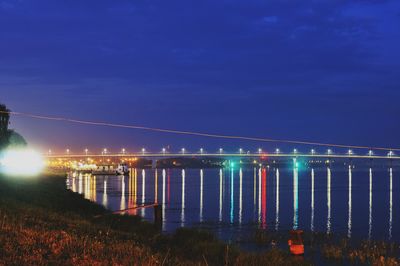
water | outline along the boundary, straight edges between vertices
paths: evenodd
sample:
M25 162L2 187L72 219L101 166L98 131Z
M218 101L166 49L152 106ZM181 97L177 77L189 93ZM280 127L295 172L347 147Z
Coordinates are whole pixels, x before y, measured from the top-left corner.
M145 169L132 169L130 176L96 176L71 174L67 181L68 188L114 211L155 203L162 204L163 219L162 230L170 232L179 227L201 226L210 228L221 238L227 240L236 240L252 234L257 227L275 231L286 231L295 228L311 231L331 233L358 239L400 240L400 183L398 169L341 166L333 168L283 168L203 169ZM153 208L148 208L126 210L126 213L139 215L150 221L153 221Z

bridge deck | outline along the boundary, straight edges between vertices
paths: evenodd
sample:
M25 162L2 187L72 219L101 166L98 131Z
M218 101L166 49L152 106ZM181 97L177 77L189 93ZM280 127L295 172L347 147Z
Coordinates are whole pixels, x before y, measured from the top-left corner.
M104 155L96 154L92 154L84 155L80 154L50 155L46 155L45 158L52 159L62 159L85 158L119 158L160 158L183 157L208 157L229 158L233 157L238 158L294 158L327 158L325 159L334 158L363 159L388 159L399 160L400 156L390 156L372 155L340 154L300 154L302 153L294 154L293 153L287 154L282 153L278 154L274 153L269 154L265 153L245 153L241 154L237 153L222 153L224 154L216 153L172 153L131 153L127 154L108 154Z

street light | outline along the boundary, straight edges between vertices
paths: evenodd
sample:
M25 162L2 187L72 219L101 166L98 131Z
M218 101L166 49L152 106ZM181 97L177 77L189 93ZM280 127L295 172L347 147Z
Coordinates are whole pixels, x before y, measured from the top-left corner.
M183 155L185 152L185 148L182 148L181 151Z
M293 152L295 154L299 151L296 149L294 149Z
M223 153L223 149L221 148L219 148L219 153L222 154Z
M315 153L315 149L311 149L311 154L314 155Z
M107 154L107 148L104 148L102 153L103 155Z
M276 154L279 154L280 153L280 149L278 147L275 151Z
M352 155L353 153L353 152L350 148L348 151L348 155Z
M328 155L331 155L332 154L332 150L330 149L328 149L327 152Z
M394 155L393 151L389 151L388 156L391 157Z
M86 156L88 155L88 150L87 147L84 151Z
M52 150L50 148L48 151L48 155L51 155L52 154Z
M241 154L243 153L243 149L241 147L239 150L240 155Z
M258 150L259 155L260 154L262 153L262 149L260 147Z
M166 148L162 148L162 153L165 154L166 152Z
M66 152L69 156L70 150L70 149L66 149Z
M124 148L122 148L121 152L122 150L122 154L125 154L126 153L126 149Z
M371 150L369 150L368 155L371 156L373 155L373 151Z
M146 149L144 148L142 148L142 154L144 155L146 151Z
M203 148L200 148L200 154L203 154L203 150L204 152Z

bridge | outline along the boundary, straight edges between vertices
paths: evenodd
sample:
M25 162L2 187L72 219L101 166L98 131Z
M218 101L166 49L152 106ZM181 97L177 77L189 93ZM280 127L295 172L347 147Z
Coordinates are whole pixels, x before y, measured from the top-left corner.
M74 159L97 158L108 158L112 159L125 158L156 158L160 159L165 158L176 158L174 157L182 158L186 157L191 158L259 158L263 159L296 158L335 159L341 158L342 159L380 159L399 160L400 156L396 155L392 152L390 152L386 155L380 155L372 153L371 151L366 154L356 154L350 151L342 154L338 153L318 153L314 152L308 153L300 153L296 152L290 153L283 153L277 152L273 153L261 152L252 153L248 152L230 153L216 152L218 153L195 152L197 153L188 152L170 153L166 152L156 153L149 152L127 153L111 153L91 154L87 153L81 154L74 154L70 153L60 154L46 154L44 158L51 159Z

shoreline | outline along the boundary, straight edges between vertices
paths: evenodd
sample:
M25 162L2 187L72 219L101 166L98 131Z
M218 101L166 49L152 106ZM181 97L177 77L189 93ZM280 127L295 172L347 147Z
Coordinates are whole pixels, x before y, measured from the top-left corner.
M247 251L235 245L225 243L207 230L192 228L179 229L172 233L162 233L151 223L142 220L139 216L117 215L101 206L86 199L82 196L65 188L65 175L52 173L40 178L11 178L0 175L0 249L4 251L0 260L0 264L24 264L28 263L43 264L53 263L86 265L93 264L117 264L126 265L136 263L142 265L246 265L250 264L281 265L306 265L324 263L364 263L387 265L399 265L399 245L382 241L353 241L335 236L328 236L322 233L311 234L307 231L304 236L306 251L306 257L292 257L287 250L287 234L277 233L259 229L255 231L253 240L258 252ZM277 243L273 248L271 242ZM32 254L27 256L22 254Z

